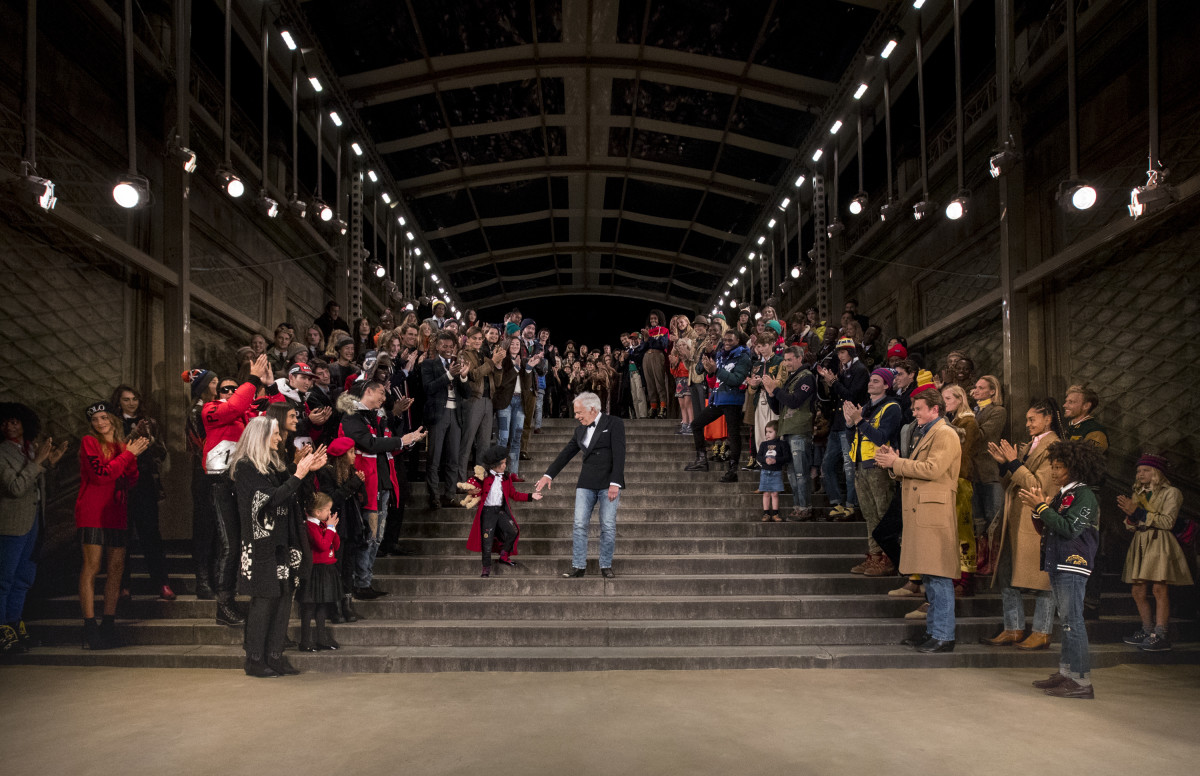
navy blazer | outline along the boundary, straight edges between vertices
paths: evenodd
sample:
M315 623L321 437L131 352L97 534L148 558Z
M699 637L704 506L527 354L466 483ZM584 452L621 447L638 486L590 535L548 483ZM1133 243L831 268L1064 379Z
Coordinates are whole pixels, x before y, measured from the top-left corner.
M576 488L595 490L606 490L614 482L624 489L625 437L622 419L606 414L599 414L596 421L597 425L589 447L583 447L588 427L581 425L577 427L571 439L546 471L547 475L553 478L579 453L583 453L582 466Z

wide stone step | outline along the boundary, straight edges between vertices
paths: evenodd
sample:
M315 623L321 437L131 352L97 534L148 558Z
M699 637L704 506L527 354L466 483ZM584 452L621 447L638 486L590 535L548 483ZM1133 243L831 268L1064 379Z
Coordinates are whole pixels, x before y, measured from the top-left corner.
M789 535L794 530L803 535L866 537L865 522L859 521L842 523L824 520L801 523L785 522L761 522L762 509L730 509L722 507L689 508L684 510L665 509L626 509L624 499L618 513L618 530L635 523L650 523L659 525L705 523L759 525L769 534L771 527L779 529L779 535ZM414 526L424 523L444 523L463 526L464 531L470 526L475 514L474 509L449 508L436 510L421 510L407 509L401 534L403 538L415 532ZM520 504L516 506L515 514L519 525L573 523L574 506L549 507L542 501L532 505ZM593 512L591 524L596 525L598 521L597 513ZM781 514L785 514L781 505Z
M441 594L419 597L391 596L355 604L357 609L370 621L510 620L515 621L672 620L900 618L920 605L920 600L901 599L881 594L845 595L800 595L800 588L788 595L690 595L630 596L620 594L617 584L612 595L507 595L486 591L464 596ZM216 618L216 602L185 598L166 603L146 596L124 603L119 612L128 619L146 621ZM990 595L960 599L955 607L959 617L1001 617L1000 596ZM78 612L78 600L72 596L48 601L40 617L67 619ZM1112 601L1105 609L1115 615L1134 616L1137 610L1127 595L1119 601ZM1027 602L1028 613L1032 615L1032 602Z
M1023 652L1011 649L997 649L960 642L953 653L924 655L897 645L855 646L712 647L349 647L333 652L287 654L290 661L304 672L335 673L416 673L474 671L499 672L641 670L789 669L810 668L854 669L859 668L1026 668L1032 672L1050 669L1058 662L1058 645L1045 652ZM27 654L8 657L5 662L33 665L181 668L240 670L245 656L239 645L141 645L91 653L71 646L41 648ZM1175 665L1200 663L1200 642L1180 642L1168 653L1149 653L1121 644L1091 644L1090 659L1094 669L1122 665Z
M923 628L923 624L897 618L847 619L738 619L664 620L627 620L601 619L553 622L530 620L363 620L356 623L328 626L338 642L347 648L389 646L422 647L452 646L485 648L504 647L602 647L892 645ZM164 644L206 644L239 645L243 640L242 628L217 625L210 619L118 620L121 635L129 645ZM82 629L77 619L50 619L37 622L37 633L44 643L52 645L78 645ZM1110 617L1088 623L1089 638L1098 643L1116 642L1139 626L1137 617ZM999 627L995 616L956 618L956 638L965 643L976 643L980 637L993 635ZM1180 641L1193 641L1196 637L1194 623L1181 623L1174 627ZM300 625L293 619L288 634L297 639Z
M862 549L862 540L842 537L774 537L752 538L684 538L631 538L618 541L618 552L622 557L667 554L683 556L702 554L781 554L806 553L849 553ZM570 557L573 542L569 539L547 539L529 538L520 542L519 551L522 556L548 556ZM410 539L407 543L418 555L435 556L461 553L466 540L464 536L457 539ZM594 556L599 550L599 539L593 539L589 544L589 554Z
M630 486L621 492L618 516L618 521L625 509L669 509L676 512L690 509L713 508L714 500L712 496L692 488L689 494L659 494L654 490ZM560 486L543 492L543 499L516 503L514 507L518 514L548 508L574 508L576 496L574 487L564 488ZM762 493L741 490L721 495L720 506L727 513L756 509L760 518L762 510ZM534 487L521 484L517 488L524 492L532 492ZM781 499L786 498L790 507L792 497L781 495Z
M676 522L665 519L656 521L617 521L617 538L698 538L805 537L850 538L861 540L865 552L866 542L865 530L858 530L859 537L843 529L856 524L789 523L764 523L757 521L737 521L723 520ZM518 514L521 539L568 538L572 536L573 525L569 515L562 515L556 518L530 519L530 515ZM460 519L454 522L440 521L405 522L402 532L405 538L421 539L430 538L460 538L465 541L471 525L470 521ZM598 536L600 529L594 518L589 526L589 536Z

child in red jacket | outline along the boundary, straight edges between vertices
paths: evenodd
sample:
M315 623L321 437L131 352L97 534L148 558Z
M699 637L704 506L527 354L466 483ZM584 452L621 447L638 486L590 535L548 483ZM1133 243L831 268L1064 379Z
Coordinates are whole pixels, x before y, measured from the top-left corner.
M336 555L340 542L337 532L338 516L331 513L333 501L329 494L318 492L311 497L307 506L307 517L305 523L307 538L312 554L312 568L306 583L301 589L298 598L301 610L301 635L299 650L310 652L339 649L339 645L326 631L325 621L329 606L336 606L342 595ZM310 625L315 618L315 641Z
M498 537L501 543L500 562L506 565L515 566L510 556L516 553L516 547L519 531L508 500L518 501L541 500L542 495L538 493L530 494L517 491L506 473L509 451L505 446L493 445L481 455L481 462L488 470L480 491L480 500L468 539L467 546L469 550L482 552L482 578L490 577L493 544Z

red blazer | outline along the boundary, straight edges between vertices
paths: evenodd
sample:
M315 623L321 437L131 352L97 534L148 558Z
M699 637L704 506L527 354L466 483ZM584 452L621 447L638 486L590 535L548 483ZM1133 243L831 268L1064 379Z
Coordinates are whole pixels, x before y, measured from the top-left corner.
M489 471L489 476L483 481L480 502L477 507L473 523L468 537L467 546L469 551L482 552L481 527L481 516L487 496L491 489L494 477ZM509 475L506 473L502 475L502 485L503 505L515 525L518 525L509 504L509 500L524 502L530 500L531 495L516 490ZM517 543L515 543L511 554L517 554Z
M102 528L127 529L127 512L126 493L138 480L138 469L136 457L125 449L114 457L106 458L99 442L94 436L86 435L81 439L80 456L80 486L75 507L75 520L78 528Z
M336 530L330 528L311 518L306 518L305 523L310 547L312 551L312 561L313 565L324 564L334 564L336 560L336 551L340 545L340 540Z

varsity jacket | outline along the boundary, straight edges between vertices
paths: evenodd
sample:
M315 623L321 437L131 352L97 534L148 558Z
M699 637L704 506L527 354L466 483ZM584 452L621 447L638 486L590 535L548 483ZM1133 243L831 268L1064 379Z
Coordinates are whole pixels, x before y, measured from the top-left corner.
M1103 425L1093 418L1089 417L1077 423L1072 422L1068 420L1065 429L1067 438L1073 441L1083 439L1096 445L1102 452L1106 452L1109 446L1106 432Z
M750 351L744 346L738 346L730 350L718 349L715 356L717 367L714 377L717 383L710 403L716 406L743 405L746 388L744 382L749 372L751 364ZM703 362L698 360L696 369L699 373L704 371Z
M781 437L797 435L811 437L813 424L812 407L816 387L814 374L806 367L802 366L799 371L788 376L787 381L768 396L768 404L771 410L779 415L779 433Z
M1041 534L1041 570L1050 573L1072 573L1090 576L1093 569L1098 545L1099 507L1098 500L1093 489L1078 482L1072 482L1061 489L1051 502L1038 505L1034 512L1034 524Z

